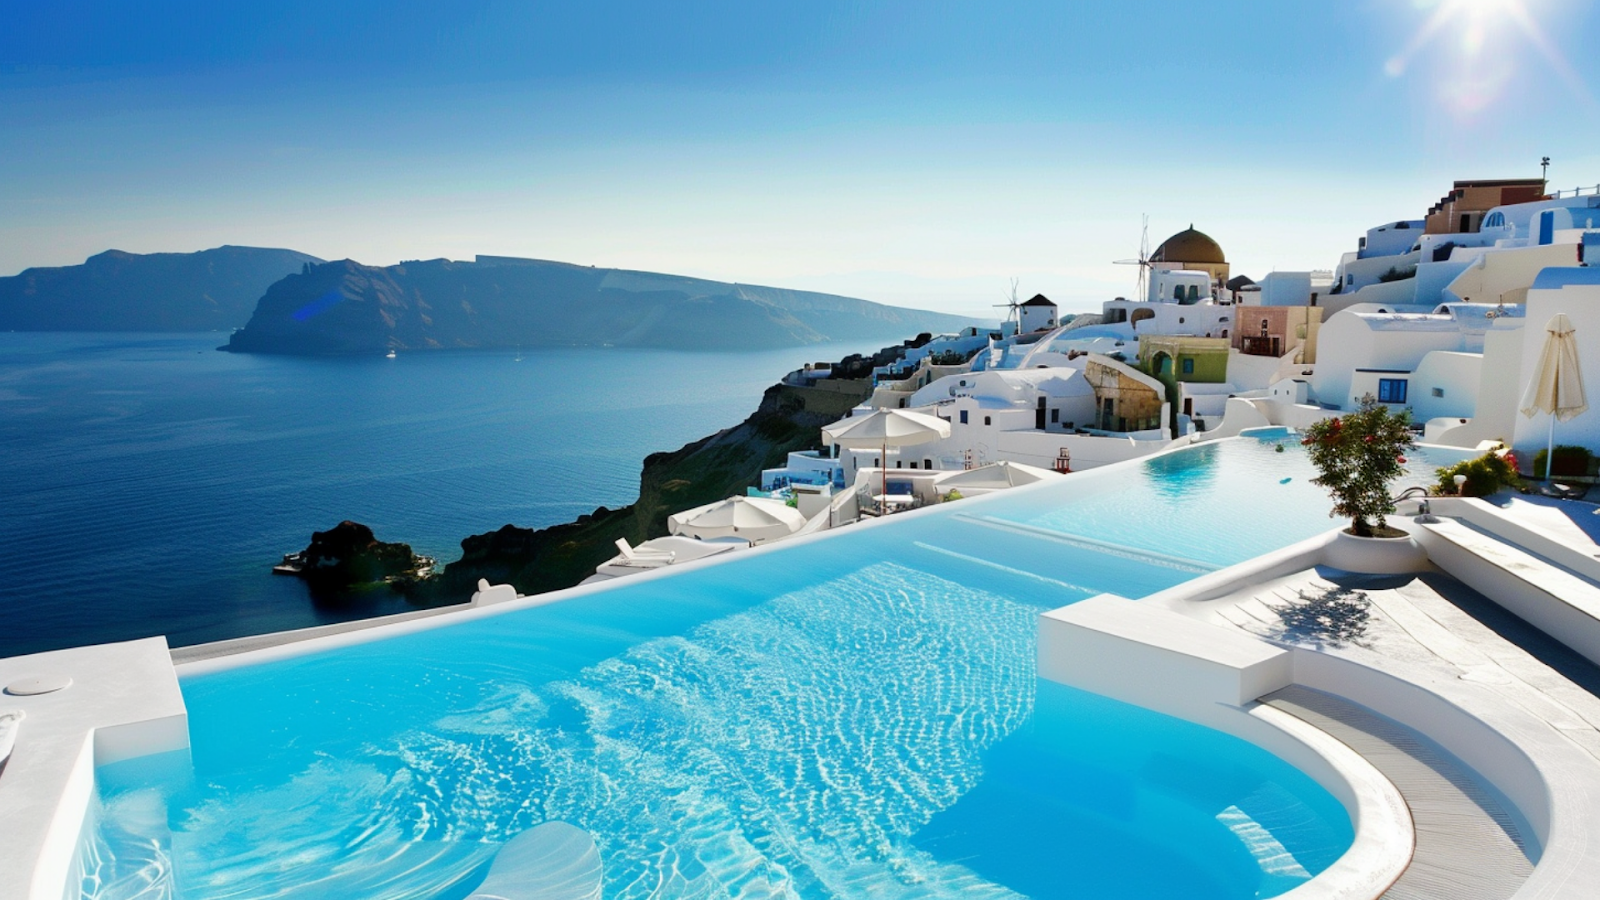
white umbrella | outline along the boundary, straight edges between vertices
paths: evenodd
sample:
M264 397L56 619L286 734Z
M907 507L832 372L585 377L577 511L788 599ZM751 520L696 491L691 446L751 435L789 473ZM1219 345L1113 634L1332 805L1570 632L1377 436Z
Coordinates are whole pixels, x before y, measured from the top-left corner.
M834 423L822 429L822 436L826 442L854 449L869 449L880 446L882 452L883 494L887 495L886 478L888 449L925 443L950 437L951 429L949 422L937 416L885 407L865 416L846 419Z
M1530 418L1541 412L1550 415L1546 473L1548 480L1553 466L1553 429L1556 420L1567 421L1588 409L1579 362L1575 329L1565 314L1557 314L1547 323L1545 340L1534 375L1524 395L1521 411Z
M1005 460L954 473L939 481L940 488L959 487L1000 489L1037 482L1056 476L1055 472Z
M668 516L668 527L671 534L702 538L737 537L753 541L764 541L789 536L804 526L806 521L799 511L778 500L736 496Z

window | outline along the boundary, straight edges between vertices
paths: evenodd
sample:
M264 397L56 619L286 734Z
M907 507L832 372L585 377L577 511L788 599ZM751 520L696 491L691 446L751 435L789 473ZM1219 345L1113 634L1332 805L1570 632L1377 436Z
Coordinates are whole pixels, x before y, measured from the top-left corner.
M1194 372L1194 360L1191 358L1184 358L1182 361L1182 373L1186 375L1193 374Z
M991 416L985 416L983 423L986 427L987 426L991 425Z
M926 459L926 457L923 461L923 468L928 470L932 470L934 468L931 459Z
M1379 402L1402 404L1407 402L1407 395L1408 381L1404 379L1378 379L1378 398Z
M959 420L961 424L968 424L968 411L962 409L959 414Z
M1060 423L1060 411L1058 407L1057 409L1051 409L1051 423Z
M910 464L910 469L918 469L918 462L914 460Z
M1434 387L1431 391L1432 396L1438 398L1442 398L1444 395L1444 390L1438 387Z

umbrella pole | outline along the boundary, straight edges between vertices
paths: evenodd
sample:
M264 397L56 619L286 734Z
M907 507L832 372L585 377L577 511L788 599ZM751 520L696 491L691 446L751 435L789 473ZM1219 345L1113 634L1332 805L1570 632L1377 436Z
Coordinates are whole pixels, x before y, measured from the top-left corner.
M887 489L886 485L887 479L887 445L885 440L880 458L882 482L882 488L881 493L884 498L880 503L882 511L887 512Z
M1550 415L1549 428L1549 433L1547 445L1547 453L1546 482L1550 481L1553 468L1553 428L1556 417L1553 411Z

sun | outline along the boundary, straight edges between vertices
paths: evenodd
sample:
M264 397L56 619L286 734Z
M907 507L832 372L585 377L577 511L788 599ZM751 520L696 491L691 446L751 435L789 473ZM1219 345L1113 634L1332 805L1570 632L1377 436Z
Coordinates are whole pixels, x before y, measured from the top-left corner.
M1432 10L1404 48L1385 63L1385 70L1392 78L1405 75L1425 52L1440 63L1441 70L1436 74L1442 98L1459 113L1468 114L1482 110L1500 97L1517 66L1520 52L1530 45L1581 96L1588 96L1581 80L1546 35L1531 7L1540 0L1418 0L1417 7Z

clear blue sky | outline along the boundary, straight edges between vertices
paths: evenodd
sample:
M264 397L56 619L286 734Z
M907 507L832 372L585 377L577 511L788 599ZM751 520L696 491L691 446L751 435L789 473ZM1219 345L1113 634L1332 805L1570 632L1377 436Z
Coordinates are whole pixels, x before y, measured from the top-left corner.
M1457 178L1537 175L1539 156L1551 155L1554 186L1600 183L1600 14L1581 0L1263 0L975 3L588 2L568 4L369 2L0 2L0 273L76 262L107 247L143 252L253 243L375 263L480 253L524 255L838 292L974 314L1000 299L1011 277L1081 310L1131 289L1135 270L1109 263L1137 254L1141 214L1150 215L1152 243L1192 223L1218 239L1240 272L1331 267L1365 227L1423 213Z

